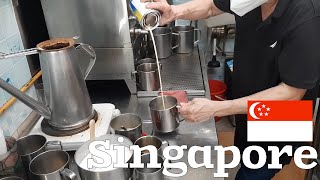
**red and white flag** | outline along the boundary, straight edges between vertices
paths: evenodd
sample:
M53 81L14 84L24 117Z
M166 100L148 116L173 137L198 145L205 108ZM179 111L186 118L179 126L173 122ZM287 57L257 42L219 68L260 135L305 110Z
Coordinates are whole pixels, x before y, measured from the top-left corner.
M312 122L313 108L312 101L248 101L248 118L247 133L248 141L255 142L307 142L312 141L313 137L313 120Z

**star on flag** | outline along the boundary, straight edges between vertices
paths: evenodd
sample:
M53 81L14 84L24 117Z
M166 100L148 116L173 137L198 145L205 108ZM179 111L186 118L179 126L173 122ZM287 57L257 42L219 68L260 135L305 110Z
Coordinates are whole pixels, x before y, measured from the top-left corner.
M257 109L259 113L258 113L260 117L266 116L270 116L269 115L271 111L271 108L264 104L260 105L262 106L257 106Z

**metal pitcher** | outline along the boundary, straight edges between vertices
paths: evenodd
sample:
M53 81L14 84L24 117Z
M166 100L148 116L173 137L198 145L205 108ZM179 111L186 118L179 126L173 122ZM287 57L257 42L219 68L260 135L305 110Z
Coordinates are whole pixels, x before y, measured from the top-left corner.
M36 54L39 54L40 58L40 63L42 71L42 77L44 86L44 90L47 102L47 106L40 103L11 85L0 78L0 87L40 114L47 119L51 127L58 130L71 130L79 128L87 124L94 117L94 112L87 88L84 80L92 68L95 62L96 55L92 47L88 45L75 43L74 39L61 38L59 39L52 39L38 44L36 48L30 49L15 53L9 54L0 53L0 59ZM82 49L90 58L89 66L83 76L78 60L79 58L77 49Z
M174 131L178 128L180 124L185 119L180 119L179 112L178 108L180 107L176 98L171 96L163 96L164 102L164 107L163 104L162 97L160 96L155 98L149 103L149 107L154 128L159 132L164 133L169 133Z
M173 43L173 39L180 39L180 35L177 33L173 33L171 29L166 27L157 27L157 28L153 30L153 33L157 50L159 60L160 59L164 59L170 57L172 54L172 50L177 48L181 45L177 44L180 42L180 40L176 41L176 43L174 46ZM152 51L152 57L155 58L154 49L152 41L150 43Z
M47 151L40 154L35 157L31 162L29 166L29 170L31 174L31 178L29 179L36 180L76 180L78 179L76 174L68 168L69 166L70 161L70 157L68 153L64 151L60 150L50 150L52 151Z

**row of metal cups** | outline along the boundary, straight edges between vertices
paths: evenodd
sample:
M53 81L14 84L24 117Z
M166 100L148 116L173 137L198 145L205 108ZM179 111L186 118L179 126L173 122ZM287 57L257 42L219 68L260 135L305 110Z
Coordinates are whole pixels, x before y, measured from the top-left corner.
M179 53L189 53L193 52L194 46L196 44L200 41L195 39L196 31L200 34L200 30L196 29L191 26L176 26L172 28L164 27L159 27L153 30L154 37L158 55L159 59L167 58L172 55L172 52ZM140 60L136 65L136 69L138 84L139 88L144 91L155 91L159 90L160 86L159 73L158 71L162 69L161 63L159 70L157 64L154 54L153 58L148 58ZM172 36L176 36L175 38Z
M69 169L70 157L68 153L62 150L47 150L48 143L43 135L29 135L18 140L18 152L23 162L24 167L26 168L29 179L36 180L74 180L78 179L76 173ZM123 179L128 180L132 175L132 170L129 168L120 168L98 169L99 170L89 169L87 165L82 165L88 155L91 157L89 150L90 141L86 141L75 153L75 162L77 165L81 180L96 180L113 177L110 179ZM136 168L133 172L133 176L135 180L153 180L156 175L159 179L163 179L162 171L163 167L150 169L151 168L147 168L146 164L150 162L150 156L148 151L143 151L141 155L141 161L145 166L144 168ZM137 139L134 144L142 148L150 145L155 147L158 151L158 162L163 165L164 159L162 155L163 149L168 146L168 142L162 140L155 136L142 136ZM94 139L100 141L110 140L110 144L119 145L118 137L124 139L120 144L128 147L133 145L132 141L124 136L118 135L105 135ZM132 161L133 153L131 152L125 156L126 163L130 163ZM15 180L19 177L7 177L7 180ZM120 157L114 158L119 159Z
M132 174L133 180L164 180L163 169L164 158L163 155L164 148L170 144L167 141L163 140L156 136L148 135L143 136L142 129L142 121L140 117L134 114L123 114L111 120L110 126L114 131L115 134L121 135L130 139L133 144L143 148L148 146L152 146L156 148L157 152L157 161L161 164L161 168L147 168L147 164L150 163L150 153L147 149L141 152L141 162L145 166L142 168L135 168ZM115 179L120 179L119 174L115 174ZM126 175L129 173L122 173ZM124 179L128 179L125 176ZM130 174L128 177L132 175Z
M70 158L68 153L62 150L61 142L57 141L52 141L48 142L44 136L40 135L30 135L19 139L17 142L18 153L29 177L33 180L51 180L76 179L76 174L69 169L68 170ZM114 131L114 132L122 137L128 137L127 145L131 145L134 144L143 147L150 145L156 147L159 156L158 159L160 163L164 161L162 154L164 148L168 146L168 142L161 139L155 136L142 136L142 120L139 116L132 114L123 114L112 119L110 126ZM165 107L163 107L161 96L152 100L149 105L153 123L154 129L160 132L165 133L171 132L177 129L181 120L179 118L177 101L176 98L169 96L164 96L165 100ZM83 160L83 156L89 153L87 146L91 143L87 142L78 149L75 155L75 160L79 169L81 178L84 180L94 180L93 177L97 176L97 172L93 172L81 167L81 161ZM156 173L158 177L163 177L162 168L156 169L140 168L134 170L134 177L138 180L142 180L154 179L152 178ZM119 170L114 170L98 173L100 177L105 177L112 174L116 177L123 177L130 171L127 169L123 169ZM143 152L142 158L142 162L149 162L148 152ZM109 136L102 137L111 139L109 134Z
M145 165L144 168L138 168L134 169L133 176L134 180L164 180L163 170L163 164L165 160L163 154L164 149L169 146L169 142L162 140L158 137L151 135L142 136L142 119L138 116L134 114L126 113L128 114L123 114L116 117L111 120L110 127L114 132L116 134L121 135L130 139L133 143L141 148L148 146L153 146L157 149L158 155L158 163L162 164L161 168L147 168L145 164L150 163L150 156L149 151L142 151L141 162ZM177 99L171 96L164 96L165 107L163 107L162 97L155 98L149 103L149 107L153 124L154 130L163 133L168 133L176 130L182 120L180 120L178 110Z
M201 36L200 32L202 32L200 30L196 29L192 26L176 26L172 28L164 27L159 27L153 30L153 33L157 50L158 56L158 58L162 59L170 57L172 54L172 52L180 54L184 54L193 52L194 47L199 41L200 40L194 40L198 38L196 38L196 30L199 34L199 38ZM155 58L155 54L153 57Z
M48 141L44 136L35 134L33 135L29 135L21 138L17 140L17 152L20 157L25 170L28 177L33 180L57 180L68 179L72 180L76 179L76 174L68 169L70 158L68 153L62 150L62 145L60 141Z
M178 102L176 98L172 96L163 96L163 102L161 96L159 96L150 101L149 108L153 125L154 130L158 132L165 133L169 133L175 131L179 126L180 122L184 121L180 117L178 108L179 108ZM142 130L142 119L138 116L134 114L123 114L118 116L111 120L110 127L114 130L116 134L119 134L128 137L133 143L141 136Z
M87 164L88 158L95 158L88 150L91 142L89 141L84 144L76 151L75 156L75 161L78 167L80 176L82 180L94 180L111 179L128 180L131 178L134 180L164 180L163 172L162 174L164 158L158 154L157 158L157 162L161 164L161 168L147 168L147 164L150 163L150 155L148 151L141 151L140 157L141 159L141 163L144 164L143 168L130 168L130 164L128 168L117 168L111 167L95 168L89 169ZM119 135L115 134L115 135L110 134L95 138L96 141L100 141L104 142L109 141L111 145L120 145L126 149L124 155L119 153L115 153L114 149L110 146L108 150L104 151L105 152L112 156L110 163L115 163L118 158L122 163L132 163L134 158L133 151L128 149L133 143L126 137ZM145 136L135 142L141 146L149 146L147 145L156 146L156 142L162 144L162 141L156 137L152 136Z
M68 153L62 150L48 150L45 148L47 144L44 137L40 135L30 135L21 139L20 142L24 143L28 142L29 146L19 144L19 149L24 148L28 150L23 150L23 155L19 150L20 158L30 160L27 171L29 179L36 180L76 180L78 175L69 169L70 157ZM83 166L83 162L89 153L89 147L90 141L88 141L77 150L75 154L75 160L82 180L97 180L102 178L113 177L110 179L129 179L131 176L131 170L127 168L104 169L96 171L88 169L86 166ZM145 136L136 140L135 145L142 147L150 145L155 146L160 154L158 157L158 161L162 164L164 160L162 156L162 150L165 144L167 144L160 139L154 136ZM151 180L154 175L159 174L156 176L162 177L162 167L157 169L150 169L146 168L140 168L134 169L134 176L136 180ZM111 135L106 135L96 138L96 140L110 140L112 145L118 143L117 139L121 137L125 139L121 144L129 147L133 142L123 136ZM142 163L146 164L150 162L148 152L143 152L141 156ZM16 179L21 180L17 177L7 177L6 180L14 180ZM127 163L129 163L129 159L132 159L132 154L129 154ZM33 139L35 141L28 141ZM24 166L26 161L23 162Z

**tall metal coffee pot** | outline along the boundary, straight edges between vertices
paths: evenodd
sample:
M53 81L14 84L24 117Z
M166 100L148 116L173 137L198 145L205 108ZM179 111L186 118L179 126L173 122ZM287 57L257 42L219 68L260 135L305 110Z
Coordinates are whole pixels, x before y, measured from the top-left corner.
M85 44L77 43L72 39L62 38L60 39L52 39L38 44L36 48L21 51L16 53L8 54L0 53L0 60L6 58L35 54L39 54L40 58L40 63L42 71L42 76L45 94L47 102L47 106L43 105L0 78L0 87L46 118L52 128L59 130L73 130L88 124L88 123L94 115L94 111L85 82L84 80L89 73L95 63L96 55L92 47ZM89 56L90 60L89 66L84 75L82 72L78 61L80 58L77 49L81 49Z

